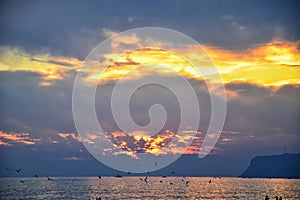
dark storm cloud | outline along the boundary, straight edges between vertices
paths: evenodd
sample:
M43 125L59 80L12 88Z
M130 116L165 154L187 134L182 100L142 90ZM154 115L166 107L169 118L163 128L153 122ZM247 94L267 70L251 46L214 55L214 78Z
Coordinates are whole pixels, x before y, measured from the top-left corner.
M241 147L247 152L256 151L272 151L287 146L294 151L299 151L297 144L299 140L299 117L300 106L298 100L300 96L299 86L289 85L279 88L263 87L246 83L232 83L226 85L226 90L237 93L237 95L229 96L227 104L228 108L224 131L217 147L230 153ZM29 133L31 138L40 139L36 144L43 144L43 148L49 149L56 141L61 144L70 143L70 148L79 146L80 141L73 136L65 138L59 137L58 133L76 133L72 116L72 90L75 72L70 70L69 75L63 80L57 80L50 86L45 87L38 84L43 80L39 74L25 71L10 72L2 71L0 75L1 85L0 83L1 103L0 130L7 133ZM175 96L166 89L155 85L149 85L139 89L133 96L130 105L130 110L133 120L138 124L145 127L150 121L148 112L152 104L162 104L166 110L168 117L162 131L169 129L176 132L180 121L180 108ZM98 87L96 98L96 107L99 121L105 131L112 132L120 131L113 118L110 107L110 98L114 84L109 83ZM198 96L201 115L199 130L205 133L209 123L210 115L210 101L207 89L202 81L190 80ZM255 143L256 147L252 148Z
M242 150L245 155L248 154L267 154L282 153L283 147L288 147L290 152L299 152L298 144L300 140L299 135L300 126L298 122L300 118L299 114L300 108L300 104L298 100L300 96L299 85L288 85L278 88L270 87L268 88L246 83L236 83L232 84L227 84L226 87L228 90L237 92L238 95L228 100L227 117L223 131L230 130L236 132L236 134L230 134L226 133L222 135L218 146L230 153L238 154ZM233 140L227 140L221 141L225 138Z
M1 97L0 104L1 108L0 125L2 131L8 131L21 132L28 128L32 129L34 133L38 134L52 130L64 132L74 132L74 128L71 110L71 99L73 83L74 71L70 70L69 77L64 80L53 81L53 85L49 87L43 87L39 85L43 80L42 76L36 73L25 71L15 71L17 72L3 71L0 72L0 89Z
M229 1L156 1L149 2L128 0L118 1L111 1L58 1L50 1L46 2L36 1L1 1L1 8L0 27L1 31L0 40L0 45L19 46L30 51L50 50L52 54L77 57L82 59L100 42L106 38L100 31L105 28L116 31L123 31L131 28L147 26L156 26L170 28L188 34L199 42L229 49L237 49L244 48L254 44L268 42L275 38L282 38L294 41L299 39L300 33L298 24L299 14L297 1L290 0L286 1L253 1L249 2Z

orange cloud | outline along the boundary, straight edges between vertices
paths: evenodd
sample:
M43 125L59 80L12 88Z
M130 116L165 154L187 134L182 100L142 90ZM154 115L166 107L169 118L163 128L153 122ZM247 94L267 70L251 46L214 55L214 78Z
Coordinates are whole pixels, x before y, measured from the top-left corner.
M0 136L1 140L0 141L0 145L8 146L12 146L11 142L16 143L20 143L28 145L32 145L36 143L35 142L34 140L30 138L28 133L6 133L2 131L0 131ZM4 141L2 140L6 140L6 142Z
M27 53L21 49L17 48L3 47L3 45L0 49L0 71L29 71L38 73L42 76L45 81L40 84L42 86L47 86L51 85L51 81L56 80L62 79L66 76L66 72L72 69L77 70L81 66L82 62L75 58L70 58L53 56L49 54L40 54L32 55Z
M298 49L299 44L286 41L274 41L269 43L260 45L253 48L238 52L234 51L224 50L208 46L204 46L205 49L215 62L225 83L237 81L243 81L266 86L280 86L286 84L300 84L300 52Z
M216 70L209 64L207 55L203 54L203 49L194 46L178 50L182 55L178 55L173 52L164 50L159 48L155 48L137 49L121 55L114 53L105 55L107 60L102 63L98 63L94 68L95 70L89 71L88 81L96 81L100 78L98 69L103 69L103 67L109 66L101 78L102 81L118 80L120 79L127 80L138 79L146 76L158 74L167 76L180 75L190 78L199 79L206 79L215 82L219 81L216 76L218 72L221 76L224 83L240 81L266 86L280 86L286 84L300 84L300 53L298 49L298 44L285 41L274 41L272 42L241 51L236 51L220 49L207 45L202 45L208 54L213 60L216 65ZM198 73L195 68L184 58L196 60L200 65L202 75ZM138 40L130 42L138 42Z
M138 49L120 54L120 45L133 45L138 48L141 41L136 35L114 38L111 44L113 51L109 54L103 55L106 59L102 62L93 62L89 63L90 69L80 69L83 62L75 58L70 58L54 56L49 54L31 55L17 48L0 47L0 70L13 71L23 70L36 72L42 75L43 79L39 86L50 86L53 80L57 80L65 78L69 70L77 70L86 74L85 79L87 83L98 81L102 71L105 67L107 69L101 78L102 82L121 79L126 80L138 79L145 76L154 75L174 76L179 75L199 80L204 78L213 82L217 82L216 73L219 72L222 78L224 83L240 81L265 86L281 86L287 84L300 84L300 53L298 47L299 43L295 42L281 41L276 40L269 43L258 45L248 49L238 51L222 49L208 45L202 45L208 55L204 54L203 49L196 46L192 46L176 50L181 53L178 55L173 52L164 50L159 42L148 39L149 46L155 46L155 48L150 48ZM194 67L185 59L196 59L203 74L198 74ZM212 68L206 60L210 57L213 59L218 71ZM104 32L107 36L115 34L115 33L105 29Z
M1 145L4 146L10 146L12 145L8 143L1 140L0 141L0 147Z
M67 140L68 139L70 138L79 142L81 142L82 141L80 137L73 133L58 133L59 136Z
M111 134L106 133L107 138L113 143L114 149L105 149L104 155L107 155L108 152L112 152L114 156L115 155L125 154L132 157L138 159L138 153L146 153L151 154L157 156L167 154L183 154L181 153L190 154L197 154L199 151L198 144L199 146L199 138L200 132L196 133L196 135L197 136L191 136L195 134L195 133L190 131L184 131L181 135L177 135L173 132L167 129L165 132L157 134L158 135L150 136L148 133L135 131L134 133L126 134L122 132L110 133ZM186 150L189 141L194 140L195 142ZM171 140L177 141L171 145Z

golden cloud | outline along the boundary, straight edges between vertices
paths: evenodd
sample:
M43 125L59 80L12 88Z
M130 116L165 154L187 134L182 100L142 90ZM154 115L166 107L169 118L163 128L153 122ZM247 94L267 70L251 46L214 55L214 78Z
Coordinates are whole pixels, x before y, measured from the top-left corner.
M124 154L132 157L138 159L138 153L144 153L151 154L157 156L167 154L198 154L201 141L199 137L201 133L197 132L195 137L195 131L184 131L179 135L169 130L165 130L167 131L151 136L150 137L149 133L137 131L127 134L123 132L118 132L106 133L106 137L113 143L114 149L105 149L104 155L108 155L111 153L114 155ZM189 146L189 142L194 140L193 145ZM170 145L172 140L177 141ZM186 149L187 145L189 147Z
M35 144L35 140L34 140L30 138L28 133L6 133L2 131L0 131L0 145L8 146L12 146L13 143L19 143L27 145L31 145ZM6 141L3 141L4 140Z
M65 78L66 71L73 69L76 70L80 68L82 62L75 58L69 58L53 56L49 54L41 54L33 55L29 54L22 50L18 48L0 47L0 71L27 71L39 73L45 81L41 82L41 86L47 86L51 85L51 80L57 80Z
M42 75L44 81L39 84L42 86L51 86L51 81L65 78L68 70L78 70L87 74L85 77L86 82L97 81L100 77L100 72L105 68L107 69L100 79L103 81L115 81L120 79L127 80L138 79L147 76L157 74L167 76L181 75L186 77L200 80L204 78L212 82L217 81L215 78L217 72L221 75L224 83L240 81L265 86L281 86L287 84L300 84L300 54L297 42L279 41L273 41L269 43L258 45L248 49L239 51L226 50L207 45L203 45L204 49L213 60L218 71L214 70L208 66L207 55L203 54L203 49L195 46L179 49L180 55L174 53L160 48L154 48L138 49L121 54L117 51L104 55L105 59L103 62L88 63L92 66L87 70L83 69L79 69L83 62L75 58L70 58L54 56L49 54L31 55L17 48L0 47L0 70L5 71L14 71L23 70L36 72ZM113 49L118 49L121 44L134 44L138 47L140 41L138 37L133 35L126 38L121 38L113 40L112 45ZM189 58L196 59L201 65L202 75L199 75L195 69L185 58Z
M279 86L287 84L300 84L300 53L298 49L298 44L286 41L275 41L241 51L236 51L220 49L207 45L202 45L208 54L213 60L216 66L215 70L208 61L209 57L203 53L203 49L194 46L179 50L181 55L158 48L154 48L138 49L121 54L114 53L105 55L107 61L100 63L92 69L101 69L106 66L109 66L101 77L101 81L115 81L120 79L125 80L139 79L145 76L156 74L167 76L179 75L194 79L205 79L215 83L219 81L216 77L218 72L221 76L224 83L237 82L235 81L244 82L266 86ZM90 81L96 81L100 78L99 74L99 70L92 70L87 78ZM201 75L196 70L188 61L189 57L201 64ZM128 43L138 42L137 38L136 40L131 39Z

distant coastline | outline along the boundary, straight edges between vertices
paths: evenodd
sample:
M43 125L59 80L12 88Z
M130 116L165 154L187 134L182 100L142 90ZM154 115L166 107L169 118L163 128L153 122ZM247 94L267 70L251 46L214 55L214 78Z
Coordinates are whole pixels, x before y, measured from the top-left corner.
M257 156L251 160L251 164L250 165L244 172L240 177L245 178L281 178L296 179L300 179L300 154L295 154L286 153L279 155Z

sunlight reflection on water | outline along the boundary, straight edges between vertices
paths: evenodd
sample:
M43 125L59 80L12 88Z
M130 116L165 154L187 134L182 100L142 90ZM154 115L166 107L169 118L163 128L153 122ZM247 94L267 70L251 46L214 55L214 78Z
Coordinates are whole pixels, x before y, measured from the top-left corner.
M96 177L57 177L52 181L48 181L47 178L0 178L0 195L1 199L92 199L99 197L106 199L213 199L217 200L222 199L264 199L265 195L269 195L270 199L275 199L276 194L281 196L285 199L300 199L300 180L292 179L253 179L231 178L188 177L183 179L182 177L169 177L165 178L157 177L148 177L149 184L140 180L140 177L125 177L121 178L107 177L102 177L101 180ZM186 186L185 181L190 181L189 187ZM24 179L24 183L19 181ZM211 178L212 182L208 183Z

